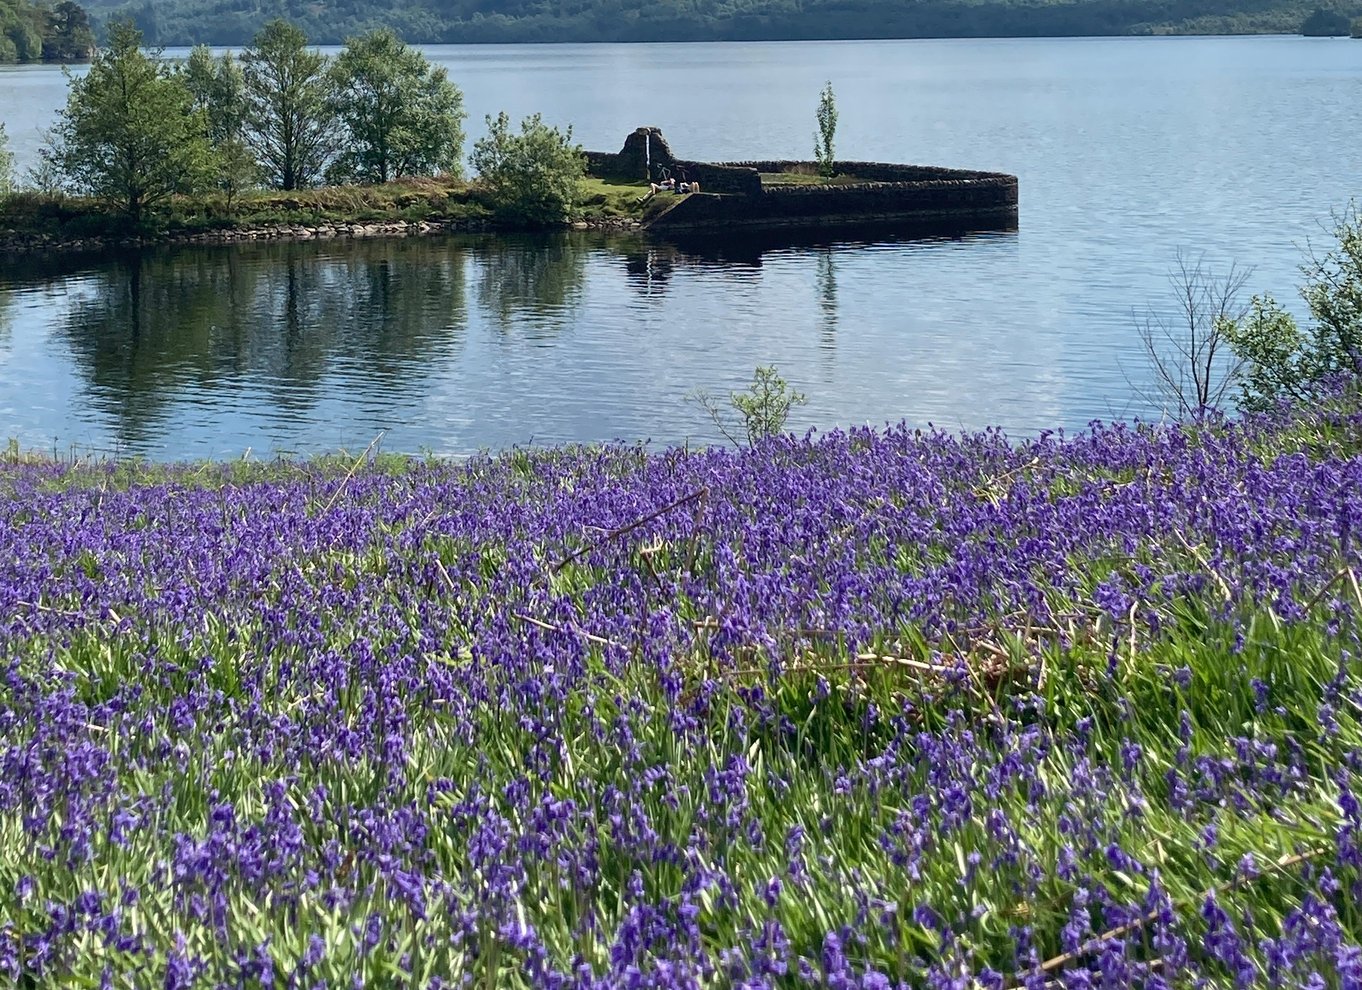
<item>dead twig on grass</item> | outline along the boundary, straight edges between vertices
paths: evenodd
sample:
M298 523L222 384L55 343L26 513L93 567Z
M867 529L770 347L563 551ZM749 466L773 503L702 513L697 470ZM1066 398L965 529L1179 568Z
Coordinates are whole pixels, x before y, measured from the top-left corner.
M616 538L632 531L675 509L704 498L708 495L708 487L700 489L670 503L624 526L611 530L599 539L575 551L564 558L553 568L553 573L557 573L570 563Z
M1175 528L1171 531L1175 538L1215 580L1219 586L1227 604L1233 602L1234 596L1232 589L1228 583L1211 564L1199 548L1191 545L1179 529Z
M583 629L573 626L565 626L549 622L521 612L513 612L512 617L545 630L563 633L573 633L581 636L590 642L600 645L611 646L622 649L621 644L609 639L590 633Z
M363 453L356 459L340 482L323 508L321 514L325 515L332 508L343 492L347 484L370 453L385 435L386 431L382 431L373 439Z
M1040 964L1036 970L1030 972L1051 973L1099 949L1107 943L1142 929L1154 921L1163 913L1163 909L1155 909L1131 921L1108 930L1086 941L1076 949L1053 957ZM1329 847L1320 847L1280 858L1261 873L1259 877L1283 870L1318 857L1330 851ZM1200 897L1202 901L1216 893L1241 885L1241 880L1237 879L1209 887ZM1015 974L1009 984L1013 987L1019 987L1025 984L1024 974ZM1245 879L1242 883L1253 882Z

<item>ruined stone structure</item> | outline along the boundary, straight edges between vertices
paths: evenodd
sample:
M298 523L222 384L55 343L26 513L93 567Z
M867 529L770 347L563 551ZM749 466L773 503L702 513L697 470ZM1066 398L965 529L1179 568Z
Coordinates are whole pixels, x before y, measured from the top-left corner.
M1018 218L1018 182L1015 176L999 173L883 163L837 161L838 174L856 181L836 184L763 184L762 177L786 173L817 174L813 162L775 160L711 163L676 158L657 127L641 127L629 135L619 153L587 152L589 172L603 178L639 182L659 179L661 171L698 181L703 192L679 197L673 205L645 225L654 230L697 230L734 226L766 228L932 222L967 229L1015 229Z
M659 127L644 127L638 128L627 136L622 150L618 153L586 152L590 173L602 178L632 181L649 181L657 176L657 169L672 166L676 161Z

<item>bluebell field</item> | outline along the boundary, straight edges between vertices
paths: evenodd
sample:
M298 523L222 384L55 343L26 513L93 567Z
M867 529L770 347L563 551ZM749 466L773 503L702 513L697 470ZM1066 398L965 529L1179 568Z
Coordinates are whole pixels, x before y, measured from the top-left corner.
M995 432L955 436L896 428L770 439L749 450L549 449L455 462L391 458L179 467L22 460L0 466L0 983L22 987L690 987L1362 987L1362 672L1357 659L1362 589L1362 415L1348 394L1316 408L1192 427L1110 427L1012 442Z

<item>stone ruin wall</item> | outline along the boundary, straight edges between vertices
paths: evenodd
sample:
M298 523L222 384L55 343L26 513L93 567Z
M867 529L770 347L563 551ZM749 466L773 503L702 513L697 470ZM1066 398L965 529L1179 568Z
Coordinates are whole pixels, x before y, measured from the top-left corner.
M736 223L756 226L918 217L957 217L991 222L1015 220L1018 202L1018 184L1015 176L980 171L888 163L837 161L837 171L861 181L834 185L762 185L760 173L815 173L817 166L811 161L767 160L714 163L677 159L657 127L642 127L629 134L619 153L587 152L589 169L594 176L644 182L650 153L654 172L661 166L701 183L702 195L688 197L653 222L654 227L702 227Z
M1015 225L1018 206L1016 179L1000 175L983 179L939 180L910 183L868 183L839 186L794 186L770 189L758 197L695 195L687 197L649 226L659 229L684 229L735 225L766 227L866 222L911 219L957 219L964 223Z

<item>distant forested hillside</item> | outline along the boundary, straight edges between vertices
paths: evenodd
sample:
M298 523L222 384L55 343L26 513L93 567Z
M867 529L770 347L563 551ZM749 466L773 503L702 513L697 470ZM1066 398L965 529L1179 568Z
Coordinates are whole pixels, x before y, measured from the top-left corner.
M1319 0L660 0L287 0L95 0L102 16L130 14L153 44L186 45L202 42L240 46L270 17L281 16L301 25L314 43L334 43L376 26L391 26L408 40L419 42L663 41L1094 35L1185 33L1295 33L1319 5ZM1346 19L1362 16L1362 0L1331 0L1326 9Z
M94 42L89 16L83 8L70 0L52 4L33 3L28 0L0 0L0 64L46 61L51 62L73 62L87 59Z

